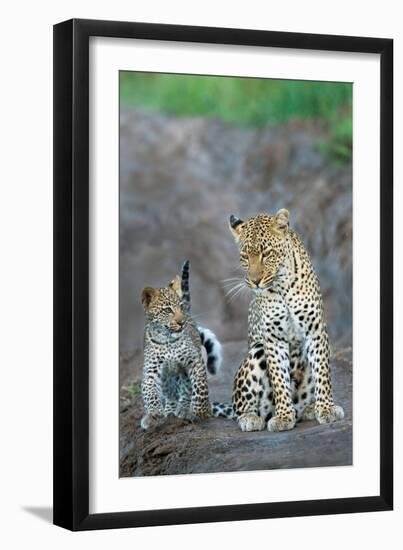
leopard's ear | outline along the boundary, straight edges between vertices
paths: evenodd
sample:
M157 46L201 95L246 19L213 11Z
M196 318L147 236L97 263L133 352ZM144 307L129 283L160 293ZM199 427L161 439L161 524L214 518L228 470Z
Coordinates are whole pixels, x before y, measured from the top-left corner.
M236 241L238 242L240 238L244 224L244 221L239 218L238 218L233 215L231 215L229 219L229 226L232 233Z
M290 215L289 211L283 208L276 213L275 218L275 226L277 230L283 233L285 233L289 226Z
M181 279L179 275L176 275L172 282L171 282L169 286L177 293L180 298L182 297L181 284Z
M154 288L148 287L144 287L141 293L141 301L145 309L148 309L153 299L158 294L158 290Z

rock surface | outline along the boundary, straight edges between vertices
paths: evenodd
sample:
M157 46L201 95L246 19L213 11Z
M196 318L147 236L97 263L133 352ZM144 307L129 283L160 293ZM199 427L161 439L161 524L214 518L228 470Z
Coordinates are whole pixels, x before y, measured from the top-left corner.
M148 433L141 432L139 424L143 411L141 398L138 392L141 379L142 359L141 352L126 353L121 356L120 445L120 473L121 477L132 476L202 473L231 471L347 465L352 464L352 387L351 350L345 349L333 354L332 371L335 401L345 408L345 419L332 425L319 425L314 421L302 422L292 431L272 434L267 431L246 433L241 432L233 420L221 419L212 419L203 422L191 423L174 418L166 420L163 425ZM246 350L246 343L233 341L224 345L224 365L216 376L209 376L210 396L213 401L230 400L233 376Z

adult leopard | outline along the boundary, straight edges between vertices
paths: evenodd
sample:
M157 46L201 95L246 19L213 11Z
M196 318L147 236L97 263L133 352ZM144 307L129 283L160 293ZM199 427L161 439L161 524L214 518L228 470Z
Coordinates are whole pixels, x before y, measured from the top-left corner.
M230 216L230 228L239 246L240 262L246 272L245 283L255 292L249 309L248 354L236 373L233 392L232 406L215 404L213 411L214 416L235 416L242 431L262 430L266 427L271 432L293 429L298 420L315 418L321 424L333 422L344 417L343 408L334 404L332 393L329 360L329 341L319 283L308 254L297 234L289 228L289 211L282 209L275 215L258 215L246 221Z

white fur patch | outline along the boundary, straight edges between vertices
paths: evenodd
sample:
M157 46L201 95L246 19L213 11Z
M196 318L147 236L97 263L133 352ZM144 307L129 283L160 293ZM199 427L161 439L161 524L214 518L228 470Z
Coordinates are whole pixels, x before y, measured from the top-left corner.
M203 334L204 344L210 342L212 346L211 351L206 355L214 361L215 369L215 373L217 373L221 366L222 362L222 346L216 336L211 330L204 327L199 326L198 329L201 334Z

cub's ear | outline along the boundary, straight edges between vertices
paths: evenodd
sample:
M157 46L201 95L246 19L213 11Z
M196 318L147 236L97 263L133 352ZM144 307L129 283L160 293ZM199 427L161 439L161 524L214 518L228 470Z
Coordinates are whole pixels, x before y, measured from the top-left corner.
M238 218L233 215L231 215L229 219L229 226L231 231L234 236L236 241L240 241L239 240L242 230L242 228L244 224L243 220L242 220Z
M283 233L288 229L290 216L289 211L285 209L280 209L275 216L276 228L277 229Z
M152 300L156 295L158 293L157 289L156 289L149 287L144 287L141 293L141 301L144 307L144 308L148 309L150 305Z
M171 282L169 286L177 293L180 298L182 297L181 284L181 279L179 275L176 275L172 282Z

